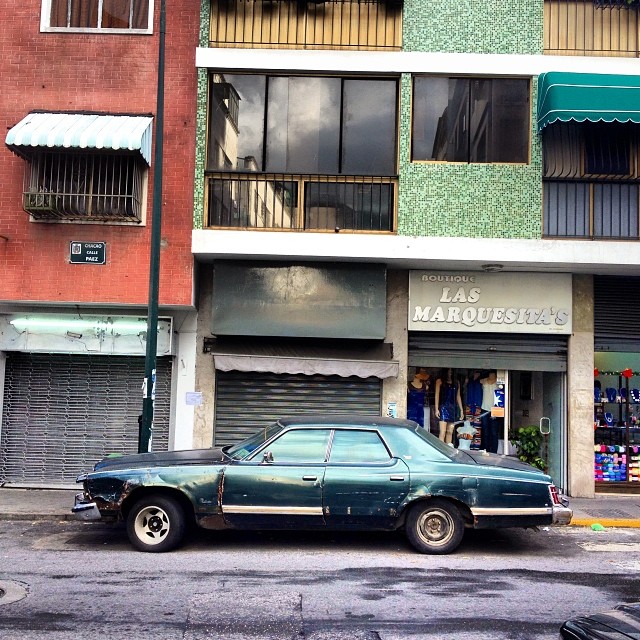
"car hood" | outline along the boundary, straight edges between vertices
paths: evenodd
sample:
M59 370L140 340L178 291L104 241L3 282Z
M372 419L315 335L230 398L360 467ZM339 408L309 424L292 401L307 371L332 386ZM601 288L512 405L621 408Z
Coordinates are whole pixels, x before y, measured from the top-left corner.
M521 461L514 457L510 456L495 454L484 451L460 451L473 460L477 464L487 466L498 467L521 471L536 472L542 474L543 472L527 463Z
M562 638L587 638L595 640L606 640L631 638L636 640L640 635L640 603L625 605L620 605L613 610L573 619L564 623L561 629Z
M220 448L212 448L208 449L168 451L127 455L113 455L98 462L94 467L94 471L107 471L121 469L153 467L179 466L201 464L201 465L216 464L228 459Z

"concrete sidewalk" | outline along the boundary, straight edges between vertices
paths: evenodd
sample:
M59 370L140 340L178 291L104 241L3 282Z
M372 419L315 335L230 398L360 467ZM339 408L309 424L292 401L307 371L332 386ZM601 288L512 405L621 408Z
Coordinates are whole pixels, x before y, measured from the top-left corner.
M70 510L73 505L75 493L80 492L80 484L77 489L30 489L6 487L0 487L0 520L71 520L73 517ZM607 527L625 527L640 528L640 495L599 494L594 498L570 498L570 507L575 511L571 525L588 527L597 524Z

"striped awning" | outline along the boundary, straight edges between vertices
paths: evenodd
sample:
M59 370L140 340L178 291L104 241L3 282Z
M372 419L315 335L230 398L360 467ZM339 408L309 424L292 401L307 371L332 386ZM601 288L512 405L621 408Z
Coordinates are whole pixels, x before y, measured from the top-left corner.
M640 76L559 72L548 72L540 75L538 85L538 114L537 127L540 132L546 126L555 122L603 122L640 123Z
M32 112L8 131L5 142L10 149L20 155L25 156L39 148L90 149L117 151L138 151L150 167L151 163L152 127L153 118L148 116L106 115L71 113Z

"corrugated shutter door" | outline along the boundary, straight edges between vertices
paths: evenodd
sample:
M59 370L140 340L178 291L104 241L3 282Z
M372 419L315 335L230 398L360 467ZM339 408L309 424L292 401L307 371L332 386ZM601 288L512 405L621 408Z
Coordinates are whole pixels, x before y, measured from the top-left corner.
M504 369L530 371L567 371L567 336L518 334L510 335L487 333L472 334L451 332L409 332L409 366L493 369Z
M91 468L96 461L110 453L133 453L137 451L138 437L138 417L142 408L141 384L144 377L144 358L10 353L7 357L4 393L2 431L0 441L0 480L37 485L73 483L78 474ZM166 450L168 446L171 380L171 360L158 358L153 450Z
M640 278L627 276L594 276L594 323L595 351L601 351L640 352Z
M315 413L334 414L348 413L379 416L381 408L381 380L374 377L366 378L330 376L310 376L290 374L252 373L233 371L225 372L218 370L216 380L216 400L214 440L216 446L235 443L284 416Z

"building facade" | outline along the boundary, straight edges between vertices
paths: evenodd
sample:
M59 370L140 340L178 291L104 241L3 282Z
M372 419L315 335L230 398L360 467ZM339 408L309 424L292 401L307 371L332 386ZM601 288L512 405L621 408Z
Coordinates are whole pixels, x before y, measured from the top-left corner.
M99 457L114 451L137 452L144 375L153 186L156 173L155 152L160 2L143 1L71 3L64 0L30 0L20 3L1 1L7 23L1 36L3 57L0 63L5 81L0 116L5 137L0 156L0 174L5 187L0 197L0 399L0 478L9 484L67 486ZM193 184L196 71L192 62L200 15L183 10L187 2L171 2L167 8L167 34L163 210L155 431L155 447L191 446L175 433L175 401L182 388L191 389L195 335L194 274L190 245L193 213Z
M204 3L200 42L196 55L200 84L193 251L200 275L196 385L204 396L195 413L194 445L223 444L287 410L357 411L417 417L436 434L457 444L456 431L467 419L475 431L471 446L511 452L520 427L533 426L541 433L543 463L559 486L573 496L589 496L608 487L634 491L633 454L637 448L632 390L638 385L633 307L622 322L611 298L636 285L638 275L638 210L635 135L638 121L628 98L637 77L637 9L624 3L558 0L455 5L411 0L404 2L329 2L317 4ZM493 395L489 406L474 392L481 380ZM453 394L454 413L442 412L444 390ZM377 294L385 289L384 317ZM611 405L605 390L616 388Z

